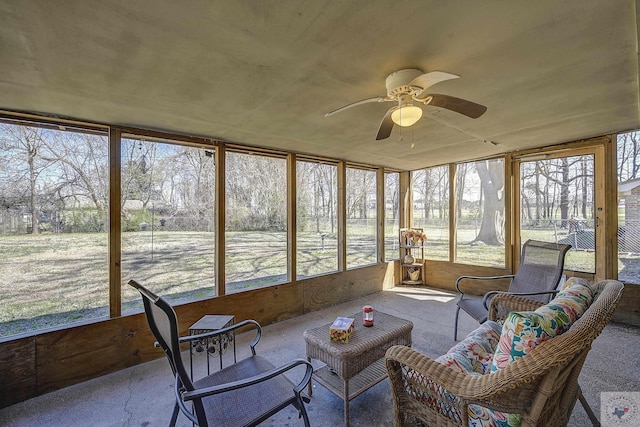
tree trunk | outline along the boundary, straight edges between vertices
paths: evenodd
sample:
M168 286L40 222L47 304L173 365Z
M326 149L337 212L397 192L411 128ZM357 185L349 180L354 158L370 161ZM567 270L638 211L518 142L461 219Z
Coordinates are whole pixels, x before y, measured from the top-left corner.
M492 245L499 246L504 245L504 205L503 201L504 185L504 172L501 162L493 161L481 161L476 163L476 167L481 183L482 192L484 196L484 207L480 229L477 236L472 242L482 242L488 245Z
M31 220L32 234L39 234L39 224L37 214L37 202L36 179L35 164L34 164L37 153L35 146L31 146L27 145L27 150L29 170L30 184L30 206Z

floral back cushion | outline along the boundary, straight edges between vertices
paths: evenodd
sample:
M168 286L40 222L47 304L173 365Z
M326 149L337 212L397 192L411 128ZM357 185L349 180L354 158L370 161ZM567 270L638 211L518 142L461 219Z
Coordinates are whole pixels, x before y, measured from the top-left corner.
M451 348L446 354L437 358L436 361L456 370L474 375L476 374L480 375L490 372L491 364L496 347L500 337L501 325L493 321L486 321L464 339Z
M593 292L586 281L576 278L570 278L563 288L552 301L532 312L511 312L504 323L499 343L494 355L491 367L492 372L502 369L508 364L524 356L533 350L537 345L566 331L586 310L593 300Z

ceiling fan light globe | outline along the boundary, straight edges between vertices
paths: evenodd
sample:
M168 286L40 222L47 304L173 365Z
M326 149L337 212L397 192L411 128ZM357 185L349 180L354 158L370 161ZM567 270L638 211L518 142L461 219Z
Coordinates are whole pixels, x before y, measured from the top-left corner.
M422 116L423 112L421 108L417 106L413 105L406 105L400 107L393 111L391 117L394 123L399 126L404 127L408 127L414 125Z

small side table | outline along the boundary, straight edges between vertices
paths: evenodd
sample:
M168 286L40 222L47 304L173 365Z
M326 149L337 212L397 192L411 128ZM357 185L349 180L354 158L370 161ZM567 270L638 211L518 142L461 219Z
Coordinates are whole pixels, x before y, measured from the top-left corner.
M210 370L209 357L213 355L217 349L219 355L220 369L222 369L223 363L222 359L223 353L226 349L229 343L233 343L234 364L236 361L236 354L235 337L233 331L220 336L217 338L213 337L200 340L192 340L190 343L190 362L191 376L193 380L193 351L200 352L204 351L207 356L207 374L210 375ZM234 324L235 320L235 315L206 315L189 327L190 335L195 335L218 330Z
M388 377L384 357L387 349L394 345L402 345L411 346L413 323L409 321L376 310L374 327L363 327L363 313L360 312L348 317L354 317L354 331L348 343L339 343L330 341L329 330L331 323L305 331L303 335L306 343L307 360L316 359L327 364L314 371L312 380L326 388L344 401L344 416L345 426L349 426L349 401ZM309 381L308 392L312 396L312 385Z

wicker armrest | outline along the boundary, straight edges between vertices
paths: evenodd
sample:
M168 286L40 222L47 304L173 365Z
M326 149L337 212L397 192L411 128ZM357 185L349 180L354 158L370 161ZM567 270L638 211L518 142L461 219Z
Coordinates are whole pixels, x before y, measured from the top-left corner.
M511 295L524 296L549 295L547 294L554 295L560 291L556 290L550 290L552 291L532 292L525 292L491 291L486 293L483 298L483 304L487 310L491 299L495 297L498 294L507 293Z
M532 300L520 295L506 292L498 292L490 299L488 318L490 320L501 322L505 320L509 312L516 311L532 311L545 304L539 301Z
M473 404L509 413L523 413L529 406L536 392L538 380L543 374L542 366L520 362L516 368L515 363L502 370L490 374L475 376L452 369L408 347L394 346L387 351L385 359L395 405L400 407L399 412L410 413L424 421L439 425L438 420L446 419L455 424L462 424L467 415L468 405Z
M515 375L505 375L508 370L502 370L495 373L484 375L472 375L455 370L426 356L410 347L402 346L392 346L387 352L385 356L388 371L396 374L402 371L399 366L403 365L426 378L462 400L472 403L480 403L491 399L502 393L500 388L510 385L514 388L519 384Z

